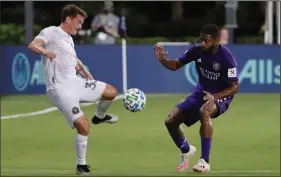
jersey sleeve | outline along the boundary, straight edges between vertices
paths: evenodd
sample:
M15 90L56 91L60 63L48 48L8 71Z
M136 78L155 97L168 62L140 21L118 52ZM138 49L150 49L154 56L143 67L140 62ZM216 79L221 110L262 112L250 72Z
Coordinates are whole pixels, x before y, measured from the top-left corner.
M226 56L226 60L227 74L227 79L230 81L238 81L238 70L237 63L234 56L229 52Z
M178 60L184 64L187 64L195 60L196 58L196 47L197 49L196 45L193 45L187 49L183 54L178 57Z
M51 41L53 37L51 36L53 36L52 32L52 28L48 27L50 28L44 28L42 31L41 29L40 33L34 38L41 39L46 43L44 44L47 44Z

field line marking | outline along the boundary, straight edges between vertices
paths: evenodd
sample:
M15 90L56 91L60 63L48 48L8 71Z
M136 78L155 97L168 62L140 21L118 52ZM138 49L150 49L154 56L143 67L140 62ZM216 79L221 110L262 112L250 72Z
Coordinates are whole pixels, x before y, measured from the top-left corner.
M23 117L32 116L38 115L45 114L58 110L56 107L50 107L52 108L47 108L39 111L27 113L18 114L5 116L1 116L1 120L10 119ZM119 100L121 99L123 95L117 95L115 99L114 100L114 101ZM95 103L81 103L81 106L88 106L93 104Z

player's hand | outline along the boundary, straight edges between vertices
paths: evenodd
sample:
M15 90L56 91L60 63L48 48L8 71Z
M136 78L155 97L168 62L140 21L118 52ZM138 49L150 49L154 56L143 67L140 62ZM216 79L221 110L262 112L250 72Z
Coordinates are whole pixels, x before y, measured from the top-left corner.
M167 60L168 55L167 51L164 50L163 46L159 45L160 44L155 44L153 48L154 48L155 55L157 59L161 61L162 60Z
M215 101L215 97L210 93L206 91L202 91L206 94L203 98L205 102L206 101L210 103L211 101Z
M48 52L44 53L44 56L48 57L52 62L53 60L56 56L57 55L53 52Z
M93 80L93 76L88 72L85 72L85 76L86 80Z

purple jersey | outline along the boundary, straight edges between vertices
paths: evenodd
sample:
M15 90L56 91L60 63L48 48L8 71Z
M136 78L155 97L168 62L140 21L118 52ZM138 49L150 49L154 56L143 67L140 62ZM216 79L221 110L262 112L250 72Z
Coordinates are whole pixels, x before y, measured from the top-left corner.
M187 51L178 58L182 63L187 64L193 61L196 63L196 67L199 78L199 82L196 88L202 90L212 93L217 93L222 91L230 86L232 81L238 81L237 64L235 59L229 50L223 45L219 45L218 51L213 54L209 52L204 51L198 44L194 44Z

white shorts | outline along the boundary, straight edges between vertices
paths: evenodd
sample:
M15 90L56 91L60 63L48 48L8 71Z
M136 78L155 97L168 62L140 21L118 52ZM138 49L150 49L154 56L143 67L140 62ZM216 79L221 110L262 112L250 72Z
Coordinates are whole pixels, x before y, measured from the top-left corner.
M68 123L71 128L74 128L73 124L75 120L84 115L84 114L80 108L80 102L90 102L94 103L99 101L105 88L106 84L106 83L94 80L88 81L85 80L81 86L81 88L79 85L78 89L77 89L73 91L69 90L65 91L65 90L52 89L47 91L47 96L52 103L63 113Z

